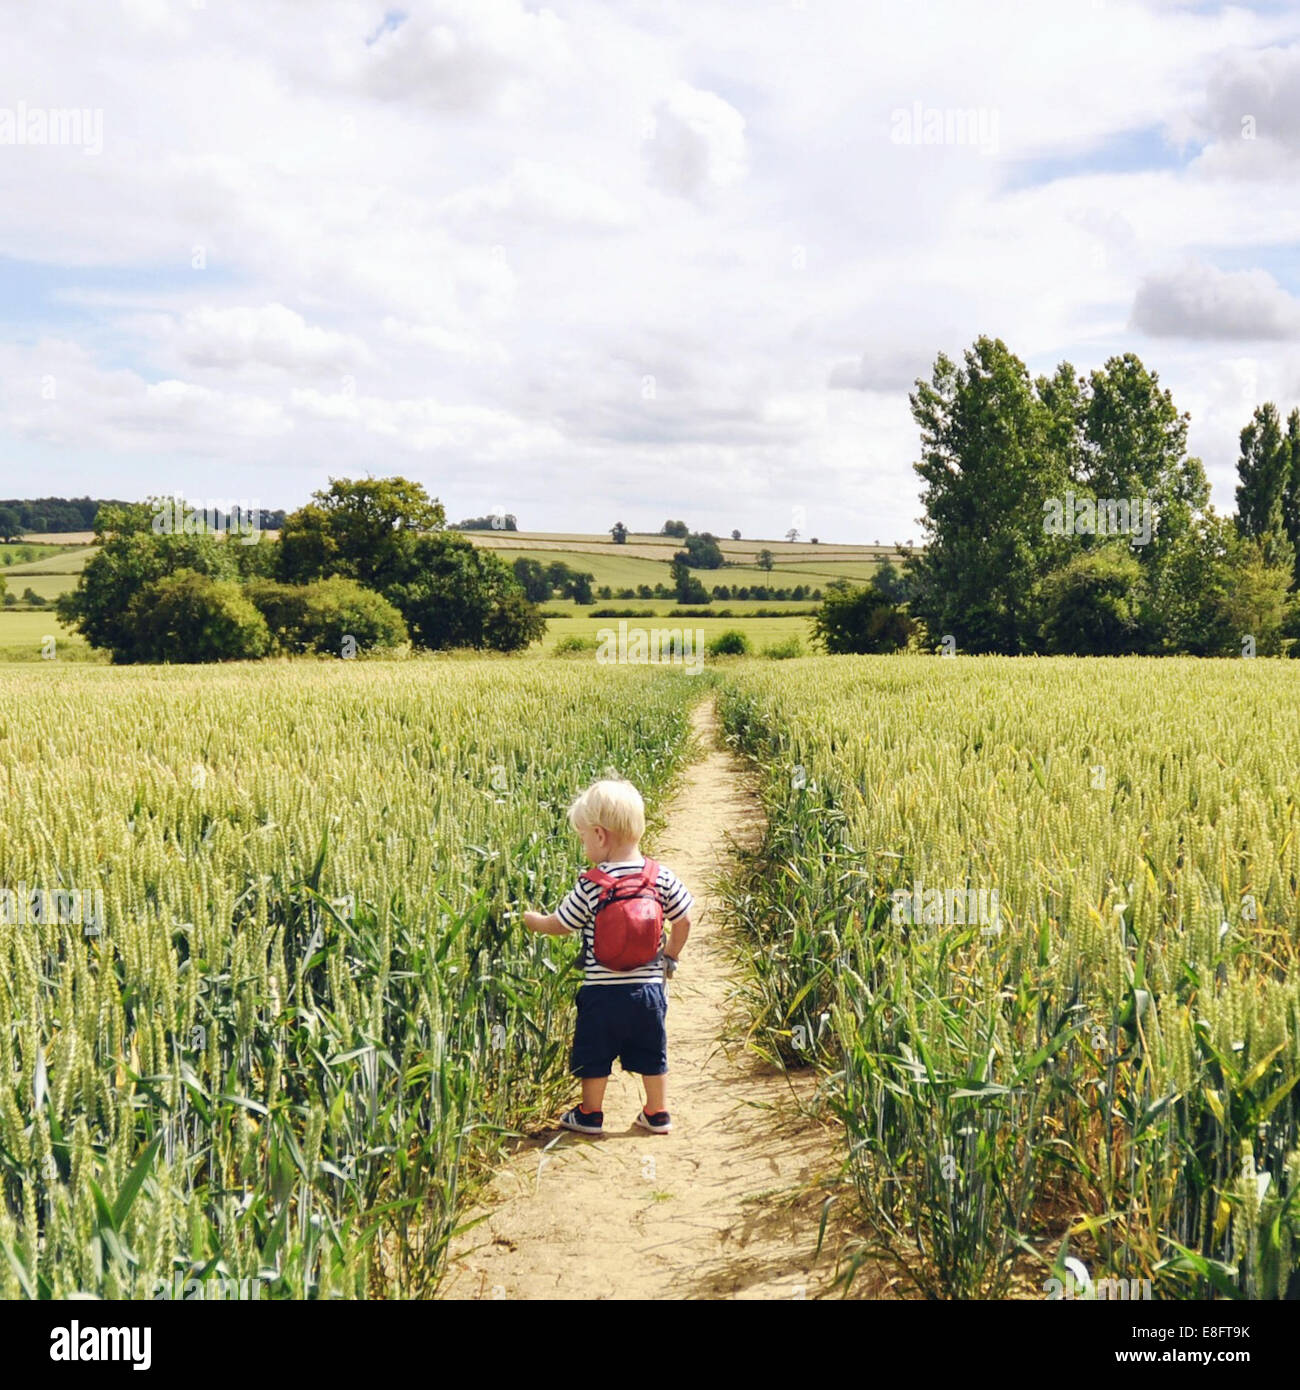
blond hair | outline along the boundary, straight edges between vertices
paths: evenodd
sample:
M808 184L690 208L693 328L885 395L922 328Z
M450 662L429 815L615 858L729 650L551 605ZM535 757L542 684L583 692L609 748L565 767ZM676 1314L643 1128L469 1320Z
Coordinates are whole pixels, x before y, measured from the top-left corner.
M574 801L569 810L569 820L574 829L578 831L598 826L605 829L620 842L638 842L645 831L645 813L643 799L635 786L627 780L602 779L592 784Z

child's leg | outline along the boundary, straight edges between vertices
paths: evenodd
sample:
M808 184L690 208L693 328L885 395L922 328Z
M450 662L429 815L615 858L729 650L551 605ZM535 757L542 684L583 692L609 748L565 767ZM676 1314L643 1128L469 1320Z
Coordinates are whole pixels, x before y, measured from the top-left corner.
M570 1056L570 1069L582 1082L582 1108L589 1113L602 1110L604 1094L612 1065L612 1054L616 1049L609 1041L608 1004L602 997L606 986L594 989L584 986L578 990L574 1041Z
M666 1088L667 1075L642 1075L646 1096L645 1110L652 1115L666 1110Z

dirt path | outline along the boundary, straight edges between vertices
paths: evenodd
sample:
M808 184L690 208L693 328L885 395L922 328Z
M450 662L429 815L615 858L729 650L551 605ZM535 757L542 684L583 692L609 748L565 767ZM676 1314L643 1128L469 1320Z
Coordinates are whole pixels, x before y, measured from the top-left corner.
M816 1081L809 1075L785 1076L744 1052L737 1035L741 1020L733 1004L736 967L715 916L714 877L728 860L728 834L741 842L758 831L761 813L745 768L721 743L711 698L694 711L694 727L705 754L687 769L683 786L667 810L666 827L647 848L676 871L696 897L692 931L678 976L669 986L669 1106L675 1127L669 1136L651 1136L631 1124L642 1101L638 1079L616 1068L606 1091L604 1137L590 1140L555 1127L525 1141L492 1177L481 1203L469 1216L490 1215L454 1242L439 1297L466 1299L814 1298L828 1293L843 1232L832 1220L820 1258L813 1259L825 1194L838 1188L839 1138L835 1127L800 1113L815 1104ZM866 1295L868 1280L859 1274L851 1294Z

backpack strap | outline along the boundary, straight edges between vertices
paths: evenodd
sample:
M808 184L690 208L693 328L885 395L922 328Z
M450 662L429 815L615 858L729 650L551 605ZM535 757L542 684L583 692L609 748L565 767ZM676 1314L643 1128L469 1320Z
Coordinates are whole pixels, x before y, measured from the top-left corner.
M597 900L597 912L603 906L607 893L616 893L619 888L643 889L656 887L661 866L655 861L647 857L637 875L628 874L617 878L594 866L582 872L580 877L596 884L600 890Z

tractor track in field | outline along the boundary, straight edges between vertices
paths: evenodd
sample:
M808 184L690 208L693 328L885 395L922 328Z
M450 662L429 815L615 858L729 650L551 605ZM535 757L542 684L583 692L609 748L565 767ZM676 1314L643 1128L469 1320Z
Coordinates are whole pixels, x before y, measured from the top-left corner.
M668 1105L675 1126L669 1135L650 1135L632 1124L642 1100L638 1079L615 1068L605 1097L605 1135L588 1139L553 1126L519 1142L491 1176L462 1220L482 1219L454 1239L437 1296L442 1299L775 1299L839 1297L844 1290L833 1287L841 1249L856 1231L845 1219L851 1194L840 1177L842 1138L838 1124L822 1114L811 1073L783 1073L744 1049L744 1021L736 1000L740 968L733 944L719 922L715 880L731 860L732 841L744 845L760 832L761 810L749 769L724 746L711 696L692 713L698 750L666 812L665 826L646 850L673 868L696 896L692 929L677 978L668 985ZM851 1285L850 1298L888 1295L885 1274L864 1264ZM824 1199L836 1193L820 1255L816 1251Z

